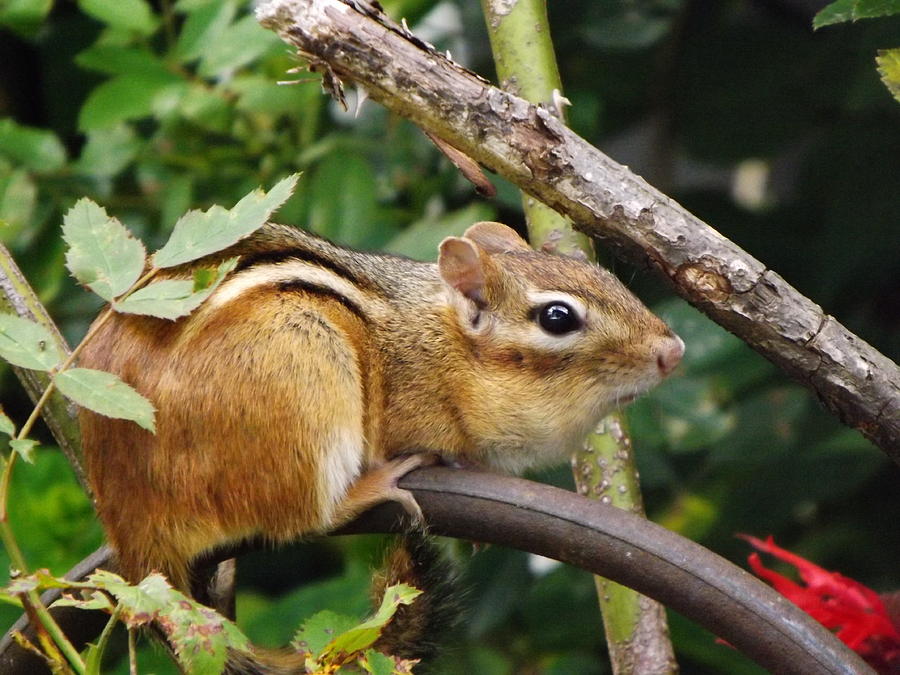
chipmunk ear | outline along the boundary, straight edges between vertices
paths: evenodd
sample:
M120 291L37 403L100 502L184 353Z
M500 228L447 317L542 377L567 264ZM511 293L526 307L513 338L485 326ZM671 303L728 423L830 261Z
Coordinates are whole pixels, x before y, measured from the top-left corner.
M463 235L467 239L473 241L487 253L501 253L513 251L531 251L530 245L511 228L499 222L483 221L470 226Z
M439 247L438 265L439 273L444 282L478 304L482 304L484 300L485 277L483 264L478 248L469 240L457 237L447 237L441 243Z

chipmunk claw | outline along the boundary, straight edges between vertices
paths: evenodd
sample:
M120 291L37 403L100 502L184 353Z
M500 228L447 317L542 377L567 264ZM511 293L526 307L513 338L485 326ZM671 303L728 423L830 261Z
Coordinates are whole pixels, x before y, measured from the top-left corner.
M412 492L398 486L399 480L414 469L435 464L440 460L436 455L429 453L417 453L395 457L367 471L351 486L330 523L331 528L347 522L374 505L387 501L394 501L399 503L409 515L414 527L422 527L425 523L424 515Z

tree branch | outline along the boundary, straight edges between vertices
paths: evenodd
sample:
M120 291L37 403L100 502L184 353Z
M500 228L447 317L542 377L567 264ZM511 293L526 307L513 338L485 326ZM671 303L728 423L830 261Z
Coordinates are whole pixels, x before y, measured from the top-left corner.
M872 674L872 670L822 625L759 580L696 543L629 512L588 499L562 489L500 475L436 467L414 471L400 481L400 487L411 490L420 505L431 533L505 546L553 558L622 583L673 608L725 640L764 667L777 673ZM405 531L407 525L403 509L393 502L375 508L335 534ZM0 644L0 671L7 675L36 675L38 663L6 636ZM196 565L200 571L243 552L271 546L264 542L251 542L241 546L218 550ZM109 567L108 549L72 571L77 577L89 574L97 565ZM89 616L75 609L66 628L83 628ZM13 629L24 630L28 622L20 621ZM106 621L95 622L98 634Z
M852 333L772 271L689 212L574 134L544 109L502 91L453 62L386 17L377 6L361 0L271 0L257 9L258 20L295 47L333 90L343 79L367 90L371 98L441 138L543 202L572 218L578 229L600 239L628 261L654 269L683 297L809 388L841 421L859 430L900 464L900 370L897 365Z
M71 350L48 313L16 264L8 250L0 243L0 311L12 313L43 325L52 335L59 349L67 356ZM85 473L79 424L75 406L58 391L54 391L43 408L41 415L69 462L81 487L90 498L91 492ZM33 403L37 402L51 382L51 378L45 372L12 366L14 372Z

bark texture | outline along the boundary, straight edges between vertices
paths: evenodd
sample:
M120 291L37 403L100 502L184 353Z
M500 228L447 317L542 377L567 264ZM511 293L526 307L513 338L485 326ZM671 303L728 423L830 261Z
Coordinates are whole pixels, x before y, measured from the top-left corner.
M896 364L852 333L766 266L663 194L577 136L544 109L501 90L447 58L385 16L378 5L358 0L271 0L257 8L258 19L295 47L314 71L323 73L323 85L335 95L344 81L365 89L372 99L442 139L573 220L577 229L601 240L632 263L654 269L683 297L809 388L840 420L861 432L900 465L900 371Z

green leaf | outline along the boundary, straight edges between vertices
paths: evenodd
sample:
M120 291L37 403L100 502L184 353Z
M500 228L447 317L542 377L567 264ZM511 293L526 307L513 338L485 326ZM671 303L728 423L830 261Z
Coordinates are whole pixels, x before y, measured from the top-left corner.
M78 0L78 4L82 11L98 20L115 28L133 31L141 35L151 35L156 29L159 23L150 6L145 0Z
M37 202L37 186L29 171L23 168L0 176L0 219L6 221L6 226L0 234L5 242L12 242L30 224Z
M4 590L7 593L14 595L22 594L35 590L44 590L54 588L66 588L82 587L78 582L71 582L65 579L57 577L51 574L48 569L39 569L30 574L18 577L10 581Z
M116 574L103 570L99 570L90 575L84 582L84 586L106 591L115 597L122 609L121 619L130 629L150 624L169 603L177 600L172 588L162 575L155 573L148 576L136 585L132 585Z
M192 280L165 280L153 283L133 293L123 300L113 304L113 308L118 312L146 315L172 320L191 313L205 301L237 263L237 258L231 258L220 264L211 274L198 270Z
M391 619L400 605L409 604L422 592L406 584L399 584L390 587L386 590L380 607L373 617L338 635L323 651L321 656L327 660L342 652L349 654L360 652L372 646L381 634L382 629Z
M219 89L212 89L199 83L185 89L184 93L180 99L177 107L180 117L192 121L202 128L214 132L226 132L229 128L232 120L233 104L225 98L226 91Z
M140 75L132 74L116 76L93 89L82 106L79 115L78 125L80 130L85 131L113 126L125 120L136 119L150 116L154 111L154 101L170 87L182 84L182 80L176 74L148 72Z
M246 74L225 83L229 90L239 96L236 105L238 109L254 115L265 113L273 116L309 114L316 109L317 101L312 101L313 95L318 98L322 96L315 88L292 85L280 85L271 78L252 74Z
M153 257L154 267L166 268L182 264L224 249L247 236L267 222L271 214L284 203L291 194L300 174L294 174L279 182L267 193L258 188L243 198L230 211L216 205L205 211L192 210L179 219L168 242Z
M88 643L83 654L85 665L85 675L101 675L101 668L103 656L103 651L96 645L92 643Z
M211 4L218 4L221 0L176 0L175 9L179 12L189 13L210 5Z
M308 618L296 633L291 643L292 647L300 652L318 657L327 646L339 635L354 628L358 623L358 619L327 610L323 610Z
M813 21L814 30L825 26L840 23L855 21L865 18L872 18L891 15L900 13L900 0L837 0L817 13Z
M136 135L131 127L126 124L119 124L115 126L102 129L96 129L88 133L87 141L78 160L74 166L77 171L91 175L98 178L112 178L121 172L132 162L142 146L142 142Z
M166 64L148 49L132 45L127 46L99 43L93 45L82 51L75 57L76 64L86 69L116 75L123 75L142 76L149 75L165 76L170 74Z
M15 162L19 163L37 172L50 172L58 170L64 166L66 161L66 152L59 138L51 131L31 127L19 124L10 118L0 119L0 154L7 156Z
M38 445L37 441L25 438L27 439L14 439L9 442L12 451L20 455L24 461L30 464L34 464L34 448Z
M161 612L158 621L174 649L177 659L186 672L202 675L218 675L222 672L230 650L250 651L251 647L250 642L234 624L211 609L193 601L177 591L172 591L179 601L170 604Z
M82 597L81 595L63 596L54 602L50 607L61 607L65 606L74 607L86 610L94 610L111 611L115 608L107 595L98 591L94 591L86 597Z
M84 368L73 368L56 375L53 382L63 394L80 405L108 417L131 420L150 432L155 433L154 407L149 401L112 373Z
M180 62L186 63L201 57L208 48L220 40L222 33L230 24L237 11L237 3L232 0L227 0L223 2L208 2L195 8L185 8L179 2L179 11L190 11L181 30L175 49L175 53Z
M63 355L50 332L44 327L32 321L16 316L8 314L0 314L0 356L13 365L36 370L48 371L60 364L63 359Z
M480 202L474 202L467 207L436 217L428 217L413 223L389 241L383 249L387 252L403 255L419 260L436 260L439 243L447 236L460 236L473 223L481 221L490 221L496 219L496 210L490 206Z
M7 435L11 437L15 435L15 426L11 419L0 409L0 432Z
M86 584L110 592L118 601L122 612L121 619L130 627L140 627L153 622L167 637L179 663L186 672L211 675L221 673L230 649L245 651L250 649L249 641L232 622L176 590L158 573L151 574L135 586L127 583L119 576L100 570L89 577Z
M309 220L310 228L321 235L347 245L357 247L366 244L360 238L365 234L357 224L375 222L378 205L375 190L376 182L371 164L356 153L346 152L333 152L316 168L310 188L311 202Z
M395 659L375 650L371 649L365 652L362 662L364 669L373 675L392 675L395 671L397 665Z
M127 291L138 280L145 266L146 254L143 244L133 236L118 220L107 215L106 210L86 198L82 198L64 215L63 236L69 247L66 253L66 265L75 278L105 300L110 301Z
M40 25L52 8L53 0L6 0L0 4L0 25L8 27L25 35L29 35L40 27Z
M202 76L211 78L219 76L224 72L236 69L253 61L280 42L279 38L271 31L262 28L254 16L250 14L227 27L217 39L205 47L199 71Z
M900 103L900 48L885 50L879 50L876 60L878 68L877 68L883 82L895 99Z

